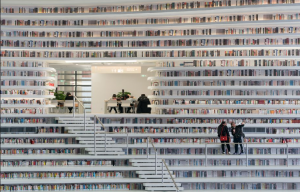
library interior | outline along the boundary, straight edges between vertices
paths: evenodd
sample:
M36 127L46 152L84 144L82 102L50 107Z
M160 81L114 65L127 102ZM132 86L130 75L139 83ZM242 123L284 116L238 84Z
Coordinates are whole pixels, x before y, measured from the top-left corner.
M300 191L300 0L178 0L21 0L1 0L1 179L0 190L4 192L50 192L115 191L150 192L195 192L201 190L209 192L226 191L242 192L252 190L285 192Z

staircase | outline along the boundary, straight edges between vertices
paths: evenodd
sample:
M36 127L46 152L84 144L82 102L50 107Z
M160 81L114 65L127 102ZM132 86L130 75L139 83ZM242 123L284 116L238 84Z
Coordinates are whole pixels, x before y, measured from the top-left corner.
M106 137L106 140L104 135L105 131L101 125L102 124L96 124L96 133L97 131L96 138L96 154L93 147L89 147L94 144L94 121L90 118L86 118L85 121L86 125L86 129L84 129L84 118L64 117L60 117L55 119L60 123L58 124L65 124L65 129L69 132L67 133L76 134L76 140L80 142L79 143L84 145L85 144L90 146L85 148L85 150L89 153L87 154L96 155L124 155L125 153L122 148L118 148L114 147L115 141L110 137ZM104 134L99 134L101 132Z
M157 170L155 173L155 159L130 159L129 162L131 162L133 167L143 167L146 169L141 171L136 171L136 172L139 176L139 178L145 180L144 184L143 185L147 191L176 191L177 189L174 185L173 181L171 178L167 169L162 163L162 159L157 159L156 162ZM176 183L178 187L178 190L183 190L183 187L181 187L181 183ZM173 178L175 178L175 174L174 176L172 171L171 173ZM149 170L149 168L153 168Z

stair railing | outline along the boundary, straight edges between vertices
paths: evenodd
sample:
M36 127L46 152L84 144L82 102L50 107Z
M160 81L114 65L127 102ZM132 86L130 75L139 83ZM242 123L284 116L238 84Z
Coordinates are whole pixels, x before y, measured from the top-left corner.
M102 126L104 130L105 137L105 141L104 145L105 147L105 151L103 152L106 152L106 147L107 137L107 133L105 127L100 119L95 115L94 116L94 154L96 157L96 125L97 119L98 121Z
M80 114L79 105L83 108L84 120L84 129L86 132L86 109L81 101L75 96L73 96L73 116L75 119L75 108L76 110L75 106L75 102L76 100L79 104L78 107L78 111Z
M168 173L170 176L175 187L177 192L179 192L179 189L170 171L164 159L162 159L162 184L164 182L163 179L163 168L165 166L168 172ZM164 163L164 166L163 165Z

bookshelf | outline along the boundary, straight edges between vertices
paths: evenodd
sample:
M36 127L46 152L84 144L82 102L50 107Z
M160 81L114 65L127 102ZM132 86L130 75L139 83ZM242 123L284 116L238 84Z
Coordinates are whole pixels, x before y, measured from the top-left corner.
M221 1L165 2L142 5L138 3L116 6L112 5L102 6L96 4L83 6L57 6L7 6L1 7L1 88L1 191L76 191L89 190L98 192L103 190L118 191L122 190L138 192L147 191L170 191L175 190L167 174L165 178L165 187L161 186L161 175L154 175L154 148L149 149L149 159L147 159L147 137L153 142L158 151L158 160L165 159L180 188L192 192L197 190L222 191L234 190L240 192L247 190L259 189L264 192L275 191L299 191L300 151L299 87L300 79L299 0L276 0L236 1ZM107 61L133 60L139 62L155 62L156 66L151 67L147 70L155 72L155 76L149 78L149 88L153 93L150 97L153 114L96 114L105 125L106 131L97 124L96 154L94 154L94 114L87 114L86 132L83 128L83 114L76 114L76 120L68 114L48 114L47 109L52 106L48 101L54 98L53 93L55 77L51 76L55 71L47 63L84 62L100 62ZM244 155L222 155L216 129L222 120L239 123L245 121ZM105 131L108 140L103 140ZM103 151L106 143L107 151ZM25 175L30 179L24 180Z

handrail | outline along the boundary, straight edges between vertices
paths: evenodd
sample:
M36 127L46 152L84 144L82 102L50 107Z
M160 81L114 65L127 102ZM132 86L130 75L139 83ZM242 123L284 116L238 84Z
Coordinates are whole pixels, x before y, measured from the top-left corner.
M106 130L105 127L100 119L95 115L94 116L94 154L96 157L96 120L98 120L98 121L103 127L104 131ZM105 133L105 153L106 151L106 140L107 142L106 132L103 133Z
M170 171L164 159L162 159L162 161L167 169L168 172L174 184L174 185L177 190L177 192L179 191L179 189ZM163 168L162 167L162 169L163 169Z
M75 96L73 96L73 116L75 119L75 100L77 100L79 104L83 107L84 113L84 129L86 132L86 109L81 101Z

